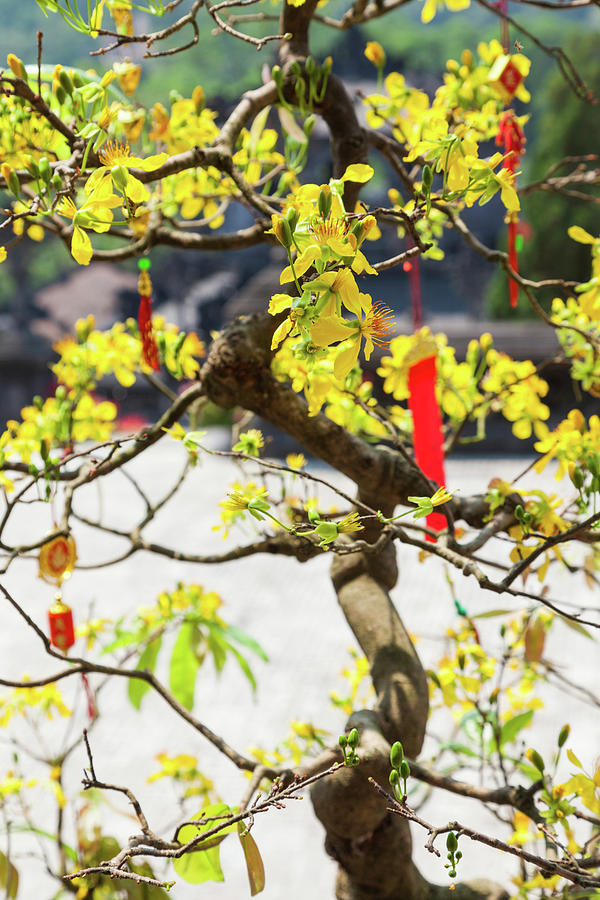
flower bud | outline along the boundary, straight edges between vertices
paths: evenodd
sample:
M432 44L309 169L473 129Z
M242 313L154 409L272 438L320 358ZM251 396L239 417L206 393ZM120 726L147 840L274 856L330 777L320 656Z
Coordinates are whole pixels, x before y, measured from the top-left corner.
M457 849L458 845L457 837L453 831L450 831L447 836L446 843L447 848L450 853L454 853Z
M294 207L289 207L285 214L284 218L288 222L290 229L292 233L294 232L298 221L298 210Z
M393 768L399 770L402 763L404 759L403 747L401 742L397 741L392 746L390 752L390 761Z
M205 103L205 96L204 91L201 85L197 85L194 89L192 93L192 100L194 104L196 111L198 114L204 109Z
M353 728L348 735L348 743L354 750L358 746L359 740L359 734L357 729Z
M383 67L385 64L386 57L385 52L380 44L375 41L368 41L364 53L365 57L379 69Z
M27 78L27 75L25 67L21 59L14 54L10 53L7 56L7 63L14 75L20 78L25 79Z
M0 170L8 188L18 199L20 196L20 183L16 172L9 164L3 163Z
M320 191L318 199L318 209L323 219L328 218L331 212L332 202L333 197L329 186L324 186Z
M583 487L584 479L583 472L578 466L574 466L571 472L569 472L571 480L575 487L579 490Z
M304 133L306 137L310 137L314 128L316 121L316 117L314 114L310 114L305 120L303 128Z
M272 220L273 230L280 243L287 249L292 245L292 235L289 223L286 219L279 216L273 215Z
M39 168L40 176L45 183L49 184L52 176L52 172L49 161L47 157L42 157L38 163Z
M534 749L529 749L526 755L529 760L533 765L540 773L544 772L545 765L543 760L539 752Z
M568 738L570 733L570 725L566 723L562 728L559 733L557 744L560 749L563 746Z
M423 187L426 193L429 193L432 185L433 177L433 173L431 168L429 165L425 165L422 172L422 181Z
M113 183L118 190L125 191L127 186L128 178L128 174L126 169L122 164L117 164L111 168L111 176Z
M72 95L74 88L73 82L68 72L64 68L60 68L58 72L58 77L60 84L68 96Z

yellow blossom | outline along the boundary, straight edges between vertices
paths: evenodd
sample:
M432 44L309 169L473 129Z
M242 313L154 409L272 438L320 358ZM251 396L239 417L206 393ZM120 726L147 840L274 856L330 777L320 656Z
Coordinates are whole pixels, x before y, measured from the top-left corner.
M97 154L102 165L92 173L85 186L85 191L89 194L94 191L99 184L108 184L112 193L112 174L116 168L123 169L124 177L122 190L130 201L136 204L143 203L149 199L150 193L141 181L131 173L130 169L137 169L148 172L152 171L160 167L169 156L165 152L144 158L131 155L129 144L116 141L108 141Z
M116 74L119 84L124 93L131 96L136 90L140 79L141 71L141 66L133 63L129 60L121 62L117 62L113 64L113 69Z

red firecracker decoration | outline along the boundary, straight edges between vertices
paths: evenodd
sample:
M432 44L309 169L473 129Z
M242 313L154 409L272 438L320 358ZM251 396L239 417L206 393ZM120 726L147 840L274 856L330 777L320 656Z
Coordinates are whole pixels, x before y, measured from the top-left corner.
M67 605L63 603L60 595L57 595L56 601L50 608L48 613L51 644L64 652L73 645L75 641L72 611Z
M138 261L140 272L138 280L138 290L140 294L140 301L138 313L138 323L142 345L142 356L143 362L155 371L159 371L160 367L157 346L153 331L152 320L152 284L148 272L150 265L150 259L143 258Z
M433 480L440 486L445 486L443 439L441 416L435 393L436 375L436 345L432 336L424 332L410 354L408 375L409 398L408 403L413 419L413 443L415 460L427 478ZM422 327L422 310L419 263L417 256L411 260L404 263L403 268L409 274L410 284L411 307L415 332ZM444 530L447 526L446 518L441 512L434 511L426 517L428 527L437 531ZM434 542L434 538L428 536L427 540ZM410 247L413 241L407 240Z
M506 155L504 165L513 175L519 163L519 158L524 152L525 137L512 108L505 111L500 120L498 133L496 137L496 144L504 147ZM519 239L518 218L516 213L508 213L508 238L507 242L509 263L514 272L518 273L518 243ZM518 300L519 287L516 281L509 276L509 291L510 307L516 308Z

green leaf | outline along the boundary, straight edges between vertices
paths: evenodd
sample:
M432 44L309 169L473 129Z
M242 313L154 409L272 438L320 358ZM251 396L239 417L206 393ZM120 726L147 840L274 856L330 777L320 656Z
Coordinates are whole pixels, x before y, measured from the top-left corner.
M118 627L115 629L117 636L114 641L103 648L102 653L103 655L114 651L114 650L129 646L132 644L139 642L139 631L121 631Z
M266 653L259 643L241 629L232 625L227 625L226 632L228 637L232 638L237 642L248 648L266 662L268 662L268 657Z
M147 645L140 656L136 669L140 670L146 670L154 671L158 654L162 643L162 638L160 636ZM128 696L130 701L136 710L140 709L141 702L144 696L151 687L149 683L138 678L130 678L128 686Z
M559 619L562 623L574 631L591 640L595 640L594 636L581 624L571 619L568 619L561 616Z
M235 657L239 665L250 684L254 692L257 686L255 677L245 657L234 647L230 644L227 644L228 648Z
M224 826L222 830L208 840L205 845L200 844L198 848L173 861L175 872L182 878L190 883L197 884L207 881L224 881L224 877L220 863L220 852L219 845L228 834L235 830L235 824ZM185 844L199 835L212 829L218 822L211 821L201 825L191 824L185 825L179 830L177 838L181 844ZM227 814L233 812L227 804L219 803L207 807L196 816L199 820Z
M17 896L19 877L18 871L10 860L0 850L0 885L3 889L4 895L12 900Z
M490 618L510 614L508 613L514 612L514 610L498 608L481 613L471 616L472 619L479 619Z
M205 850L193 851L175 860L173 864L176 873L187 882L197 884L208 881L223 882L224 878L220 863L220 851L218 846Z
M170 662L169 675L169 683L170 689L178 701L188 710L193 709L195 681L199 666L199 662L195 652L193 639L194 633L194 626L190 623L184 622L180 630L174 646Z
M522 774L530 779L531 782L534 783L539 780L540 776L540 772L536 768L525 761L521 761L517 763L517 767Z
M33 833L47 838L55 844L57 841L57 835L35 827L27 825L13 825L12 828L13 831ZM64 852L65 856L74 862L78 862L78 854L75 849L64 842L62 842L61 847ZM2 865L0 861L0 870Z
M215 666L217 672L221 672L225 664L226 660L228 646L221 634L221 629L211 627L207 639L207 644L210 651L212 653Z
M479 758L479 754L473 751L471 748L464 744L457 742L446 742L440 745L440 749L448 749L459 755L466 755L466 756Z
M264 890L265 884L265 874L264 865L258 848L255 841L243 822L238 822L238 835L243 850L246 863L251 896L254 896Z
M506 722L502 726L500 734L500 746L513 741L521 730L529 725L534 715L534 710L529 710L515 716Z

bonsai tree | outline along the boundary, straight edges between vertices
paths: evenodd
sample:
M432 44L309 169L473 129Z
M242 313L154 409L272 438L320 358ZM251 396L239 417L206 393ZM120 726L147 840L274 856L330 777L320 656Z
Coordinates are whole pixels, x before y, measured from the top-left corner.
M363 51L377 72L377 91L354 102L333 61L311 54L309 30L357 28L385 16L398 27L401 2L378 0L331 12L313 0L285 2L275 23L272 6L246 12L247 0L191 4L102 0L79 9L76 0L37 0L52 29L68 26L91 37L96 71L44 66L42 32L31 63L9 53L0 81L3 263L19 241L44 237L62 243L79 265L139 260L139 316L101 332L91 314L55 347L53 394L33 400L0 436L2 595L15 623L30 629L40 653L34 675L2 669L2 725L10 728L22 716L35 727L36 741L14 738L15 762L0 782L6 839L0 857L0 879L7 897L17 897L19 866L12 839L16 826L36 835L47 849L46 868L58 881L56 897L163 897L175 881L221 880L220 841L237 831L254 895L266 878L252 826L259 813L270 808L285 829L287 798L309 795L338 868L336 892L341 900L499 896L504 889L493 882L461 882L461 858L482 843L517 858L520 895L586 897L599 892L600 773L561 712L551 750L536 741L537 685L560 674L543 652L551 627L574 641L596 634L600 460L600 420L574 409L551 429L542 366L498 352L489 333L473 337L463 358L421 323L418 282L420 257L440 258L446 228L507 275L507 304L528 304L558 339L556 357L584 395L600 392L600 240L573 221L567 236L591 251L591 276L582 283L554 278L535 283L518 269L520 192L590 190L599 182L594 157L555 159L547 177L532 186L518 183L526 122L528 60L520 41L555 59L579 103L596 102L570 59L509 17L504 5L477 1L503 24L502 41L482 42L449 62L433 95L388 68L383 47L370 40ZM289 557L290 570L328 553L339 606L357 641L349 696L336 699L349 718L338 740L309 722L294 722L287 742L253 753L218 734L194 701L195 680L210 656L218 671L231 659L253 683L252 658L265 655L259 643L225 617L218 594L198 583L165 584L156 597L138 596L117 622L70 611L65 580L92 564L77 545L84 526L109 547L100 564L143 567L146 553L200 566L266 553ZM232 251L269 243L281 260L280 291L264 297L264 312L228 323L206 343L153 315L149 264L155 247ZM183 798L178 820L152 821L93 736L97 721L111 714L99 696L113 681L126 682L132 716L142 716L152 692L189 727L190 741L176 757L138 758L152 778L170 778ZM260 50L259 66L277 44L279 57L223 118L209 108L200 84L187 97L167 89L150 110L134 98L142 66L113 53L138 51L158 69L177 53L189 53L208 27ZM426 673L401 616L415 597L389 596L398 579L398 547L429 565L475 580L482 595L505 605L491 609L494 639L454 594L457 619L438 667ZM203 455L231 457L246 474L224 489L215 516L232 545L216 556L155 542L147 532ZM500 416L532 456L519 483L485 478L478 493L466 497L445 482L444 456L483 435L489 415ZM243 416L229 451L215 451L201 430L206 406L252 413L294 438L299 450L280 461L267 456L262 431ZM124 844L87 819L89 809L63 790L64 766L85 766L83 790L132 805L136 831ZM117 406L101 395L111 378L128 390L141 378L164 396L163 415L133 433L116 431ZM85 489L125 475L143 500L144 514L117 528L106 513L92 519L78 501ZM218 801L209 776L190 752L200 736L250 777L244 796ZM436 814L436 800L446 792L475 799L498 812L498 827L488 833ZM131 467L157 442L177 441L184 472L148 486ZM410 280L414 331L400 333L376 276L400 266ZM508 253L486 245L470 226L469 208L498 197L508 224ZM49 585L49 616L41 615L6 580L32 556ZM331 178L322 185L303 175L316 120L330 132ZM439 752L420 760L430 708L445 708L456 728L436 733ZM410 821L431 852L431 871L420 872L412 860ZM370 186L374 173L389 186L386 205L374 204ZM53 826L33 797L48 789L56 807ZM66 718L69 735L58 754L47 734ZM539 475L549 463L555 469L559 494L540 487ZM431 20L444 3L427 0L422 7L424 39ZM558 569L573 579L569 598L555 588ZM552 287L555 298L549 313L539 305L538 291ZM594 685L571 685L567 685L598 707ZM47 777L27 777L30 757L47 768ZM331 477L308 466L304 453L329 465ZM355 483L355 494L340 489L335 471ZM424 819L420 785L433 792ZM469 0L446 0L451 11L469 7ZM256 532L238 544L239 524ZM88 702L70 710L78 689Z

